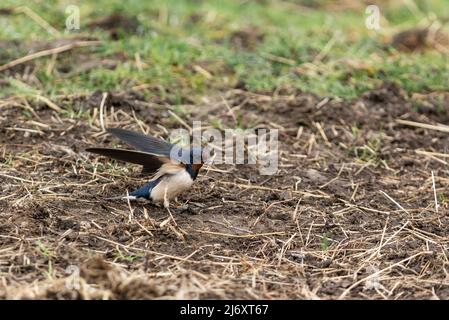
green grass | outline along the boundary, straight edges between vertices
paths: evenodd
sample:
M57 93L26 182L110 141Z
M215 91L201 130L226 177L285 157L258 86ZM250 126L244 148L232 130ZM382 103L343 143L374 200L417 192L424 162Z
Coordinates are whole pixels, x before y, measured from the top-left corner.
M207 94L216 90L226 90L241 82L248 90L272 90L278 87L296 88L321 95L353 98L388 81L397 83L409 93L449 89L448 57L434 50L419 54L402 53L384 49L384 39L398 30L415 26L431 13L443 18L449 16L449 0L395 2L379 7L384 18L381 23L382 29L378 32L366 29L364 6L357 10L342 10L332 11L322 4L330 1L296 1L301 4L313 4L308 9L295 5L295 1L204 1L194 0L174 1L131 1L107 0L85 1L3 0L0 9L26 5L59 31L62 38L90 35L105 41L102 46L76 50L59 55L56 66L72 63L74 71L82 61L76 60L76 53L82 52L91 58L119 60L117 67L111 70L99 65L86 71L66 77L54 70L47 72L52 57L41 58L34 61L37 65L36 79L31 81L10 72L0 73L0 79L5 85L0 86L0 96L41 94L51 96L78 93L91 93L97 90L126 90L146 83L152 88L141 92L145 95L169 96L181 104L183 98ZM32 41L50 41L58 39L24 14L0 15L0 40L19 40L18 47L0 46L0 65L26 54ZM110 40L106 31L91 31L85 26L94 19L117 11L137 17L140 25L138 32L116 41ZM250 50L236 49L231 40L233 32L249 28L256 27L264 33L264 38ZM70 4L78 4L80 9L81 30L74 32L65 30L65 7ZM197 64L213 75L210 79L195 70ZM136 66L136 53L144 64L141 70ZM323 50L330 41L334 43L324 55ZM415 8L406 3L415 3Z

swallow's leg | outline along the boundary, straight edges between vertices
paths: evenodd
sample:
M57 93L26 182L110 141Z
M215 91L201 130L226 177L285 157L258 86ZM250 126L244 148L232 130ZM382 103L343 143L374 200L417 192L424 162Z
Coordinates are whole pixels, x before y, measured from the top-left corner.
M178 197L176 197L172 200L174 200L173 203L174 201L174 205L171 206L177 208L178 208L178 209L183 207L183 204L179 202Z
M169 200L167 196L167 188L165 188L164 193L164 203L163 201L164 208L169 209L169 204L170 206Z

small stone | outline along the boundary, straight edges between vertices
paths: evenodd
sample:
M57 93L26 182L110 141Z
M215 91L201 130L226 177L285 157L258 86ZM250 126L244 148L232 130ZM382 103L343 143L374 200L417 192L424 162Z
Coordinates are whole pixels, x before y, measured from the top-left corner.
M314 169L308 169L305 173L306 177L312 181L319 183L325 183L328 179L324 176L318 171Z
M293 198L292 192L289 190L285 190L280 193L279 198L282 200L289 200Z

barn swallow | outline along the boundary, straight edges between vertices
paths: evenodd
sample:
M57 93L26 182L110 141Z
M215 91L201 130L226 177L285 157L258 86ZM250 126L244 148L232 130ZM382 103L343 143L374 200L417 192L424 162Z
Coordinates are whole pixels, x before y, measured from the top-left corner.
M132 163L142 165L142 174L152 175L149 182L145 185L129 194L128 199L144 198L155 203L163 203L165 208L169 206L169 200L174 198L182 192L188 190L196 179L201 168L208 157L206 153L203 149L196 147L189 150L154 137L131 131L117 128L112 128L105 130L139 151L121 149L103 148L89 148L85 150L94 153L118 160Z

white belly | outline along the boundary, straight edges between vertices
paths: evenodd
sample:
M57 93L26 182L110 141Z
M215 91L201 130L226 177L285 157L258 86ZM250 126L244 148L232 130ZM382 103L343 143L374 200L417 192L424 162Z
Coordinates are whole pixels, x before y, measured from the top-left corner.
M151 194L151 199L156 202L163 202L165 198L169 200L175 197L184 191L190 188L193 183L192 178L186 170L183 170L175 174L163 177L160 183L152 189Z

